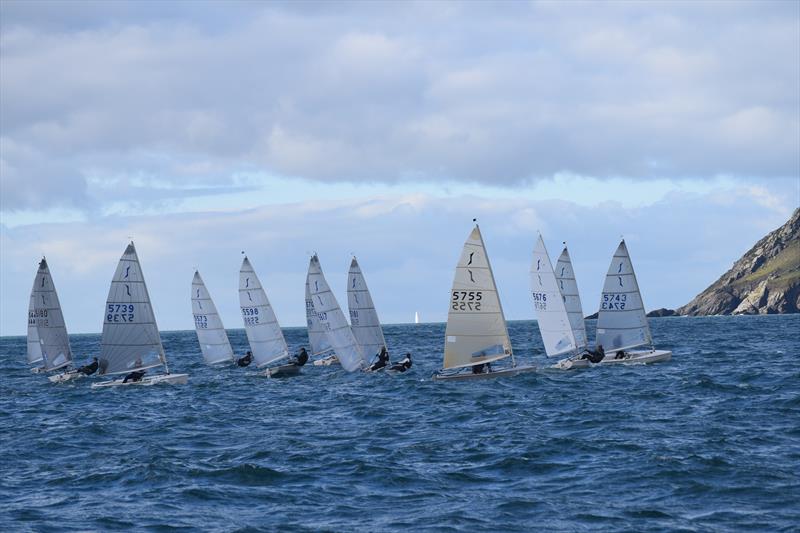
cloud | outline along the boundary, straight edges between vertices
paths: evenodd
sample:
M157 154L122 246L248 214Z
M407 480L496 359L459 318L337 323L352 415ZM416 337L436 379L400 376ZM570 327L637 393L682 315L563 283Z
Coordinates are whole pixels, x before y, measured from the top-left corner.
M250 171L329 182L461 181L517 187L564 171L594 177L677 178L797 176L800 171L800 33L796 6L786 2L660 3L654 7L629 3L518 3L497 10L473 3L354 4L288 3L163 4L131 2L2 2L0 108L2 179L3 209L36 209L68 205L97 210L112 200L93 194L92 184L121 185L116 197L152 197L158 190L132 187L143 174L178 191L204 186L234 187L236 174Z

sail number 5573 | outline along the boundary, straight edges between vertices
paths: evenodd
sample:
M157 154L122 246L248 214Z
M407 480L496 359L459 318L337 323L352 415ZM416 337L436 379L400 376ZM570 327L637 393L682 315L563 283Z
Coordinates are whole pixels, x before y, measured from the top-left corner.
M452 291L451 305L451 309L457 311L481 311L482 291Z

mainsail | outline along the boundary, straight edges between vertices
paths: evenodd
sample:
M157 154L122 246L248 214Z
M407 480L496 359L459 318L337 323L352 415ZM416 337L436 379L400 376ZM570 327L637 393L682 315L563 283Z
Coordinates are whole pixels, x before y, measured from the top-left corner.
M289 356L288 347L274 312L255 272L247 257L244 257L240 271L239 286L239 297L241 310L248 341L258 368Z
M575 351L576 347L576 342L566 309L564 300L542 237L540 234L533 252L533 259L530 271L530 280L535 313L547 355L552 357Z
M348 303L351 327L354 336L365 358L371 358L378 354L386 345L384 336L378 316L364 277L355 256L351 262L348 278Z
M204 359L209 364L233 361L233 352L226 331L212 299L198 271L193 276L191 300L196 333Z
M448 369L460 368L493 361L513 355L502 307L498 296L495 282L484 244L478 225L476 225L465 243L456 268L451 294L446 329L446 337L443 368Z
M309 281L311 265L310 264L305 285L305 298L307 325L307 332L311 354L317 356L331 351L332 348L326 334L323 326L318 317L314 307L309 286Z
M99 362L101 374L123 373L165 365L166 359L144 278L133 242L131 242L120 259L111 284L105 309Z
M51 371L68 365L73 361L67 332L60 304L52 278L45 257L40 262L33 285L29 304L28 319L27 359L29 363L36 363L43 360L44 370Z
M603 289L598 316L597 327L596 344L603 346L606 353L653 343L638 285L630 257L624 240L622 240L615 253L608 271Z
M335 353L344 369L351 372L359 369L367 363L348 323L322 272L318 258L315 254L310 260L308 281L315 312Z
M576 280L570 257L566 245L556 263L555 273L572 329L576 344L576 350L581 351L587 347L587 338L584 317L580 298Z

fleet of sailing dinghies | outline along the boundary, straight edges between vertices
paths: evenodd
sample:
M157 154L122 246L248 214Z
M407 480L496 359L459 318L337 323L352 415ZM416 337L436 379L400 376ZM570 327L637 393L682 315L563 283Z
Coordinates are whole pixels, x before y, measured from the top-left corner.
M112 280L105 308L99 363L99 375L129 374L163 366L167 373L145 376L135 381L127 378L92 384L93 388L129 385L151 385L159 383L184 384L188 381L188 374L170 374L148 292L133 241L131 242L121 257Z
M239 281L239 299L242 316L247 337L256 365L260 368L289 357L288 347L274 312L260 281L246 256L241 265ZM265 374L270 375L269 371Z
M457 264L451 291L445 337L443 368L432 377L436 380L449 380L483 378L517 374L535 370L535 367L517 367L515 362L503 312L491 267L479 227L477 223L465 243ZM491 371L491 363L510 357L511 367Z
M192 283L191 303L196 333L203 357L207 364L230 363L234 361L234 354L225 329L212 299L198 271L195 271Z
M352 332L367 363L369 359L379 354L386 345L385 339L377 313L363 274L355 257L353 257L348 275L348 305Z
M308 284L314 310L330 345L344 369L350 372L364 368L367 363L350 326L327 282L322 271L318 258L315 253L310 260L308 275Z
M623 363L651 363L670 360L672 351L655 350L641 295L631 260L624 240L622 240L614 254L606 276L600 303L597 322L596 346L602 345L606 354L601 364ZM629 349L649 345L649 350L630 351Z
M42 258L40 262L31 292L28 315L27 357L29 363L39 365L35 368L39 371L54 373L48 377L53 382L68 381L84 375L73 371L66 370L71 364L73 359L68 336L59 300L46 259Z

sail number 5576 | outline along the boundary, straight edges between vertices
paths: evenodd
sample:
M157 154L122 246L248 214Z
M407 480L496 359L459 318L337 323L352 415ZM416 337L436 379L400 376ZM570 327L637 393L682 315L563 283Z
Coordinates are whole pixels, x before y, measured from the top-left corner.
M451 305L451 309L457 311L481 311L482 291L452 291Z

